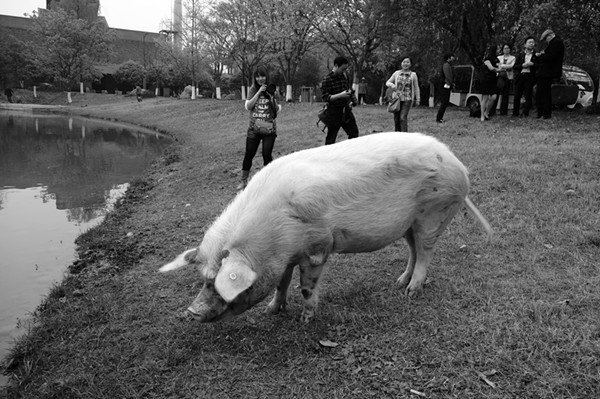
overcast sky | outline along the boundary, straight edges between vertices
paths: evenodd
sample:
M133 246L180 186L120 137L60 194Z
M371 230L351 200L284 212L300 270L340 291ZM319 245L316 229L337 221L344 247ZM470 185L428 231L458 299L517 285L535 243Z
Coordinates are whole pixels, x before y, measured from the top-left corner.
M172 0L100 0L100 15L105 17L108 23L111 28L118 28L154 32L167 27L161 25L162 20L171 20ZM39 8L45 8L46 0L0 0L0 14L18 16L23 17L25 13L29 14L33 11Z

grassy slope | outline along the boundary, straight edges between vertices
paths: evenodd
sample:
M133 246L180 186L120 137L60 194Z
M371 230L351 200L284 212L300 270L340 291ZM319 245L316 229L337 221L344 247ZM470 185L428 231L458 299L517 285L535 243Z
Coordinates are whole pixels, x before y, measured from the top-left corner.
M143 179L139 180L106 223L79 238L82 259L71 268L77 273L53 290L36 315L38 322L29 335L15 346L10 368L15 384L8 393L11 397L38 398L90 397L151 398L246 397L414 397L411 388L433 398L600 397L600 327L598 323L600 238L598 206L600 169L598 117L557 112L554 122L497 118L484 124L460 111L448 110L446 125L435 124L432 109L412 109L409 128L432 134L448 144L471 171L471 197L497 231L493 243L485 244L482 232L470 216L458 215L440 240L427 287L422 297L408 301L394 284L406 262L407 252L402 241L376 253L334 256L329 264L317 318L307 326L298 321L301 305L299 292L292 290L288 313L277 316L262 315L263 304L232 320L208 325L188 321L181 315L199 289L194 269L158 276L157 268L182 250L197 245L204 229L234 196L241 162L247 116L239 102L146 100L141 104L121 98L111 104L71 107L75 112L150 126L172 133L179 140ZM287 105L280 116L276 156L323 143L323 134L313 125L318 105ZM382 107L362 107L355 110L362 134L392 129L392 118ZM318 340L329 340L338 344L334 349L321 346Z

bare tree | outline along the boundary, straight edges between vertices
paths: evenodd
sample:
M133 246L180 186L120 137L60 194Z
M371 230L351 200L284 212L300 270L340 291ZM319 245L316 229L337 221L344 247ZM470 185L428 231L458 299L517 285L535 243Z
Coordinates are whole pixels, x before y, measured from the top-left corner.
M345 54L352 60L354 73L353 82L357 84L369 62L372 61L374 53L386 39L393 28L394 22L393 16L398 15L403 6L403 2L395 0L328 0L321 2L323 9L330 10L320 18L314 20L315 27L319 33L319 38L338 54Z
M321 7L314 7L313 1L299 0L290 0L283 2L276 0L257 0L257 17L263 24L264 36L267 41L270 54L278 64L286 83L286 100L292 100L292 86L295 82L295 76L304 57L315 45L315 27L312 21L320 13Z

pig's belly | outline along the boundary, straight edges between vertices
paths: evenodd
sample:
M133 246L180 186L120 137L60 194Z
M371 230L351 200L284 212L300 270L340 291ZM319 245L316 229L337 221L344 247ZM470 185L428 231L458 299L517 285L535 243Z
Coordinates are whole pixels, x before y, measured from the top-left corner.
M373 252L380 249L403 237L414 221L413 217L404 217L396 213L392 213L383 211L375 214L365 214L355 213L339 220L333 229L334 244L332 252L343 253Z

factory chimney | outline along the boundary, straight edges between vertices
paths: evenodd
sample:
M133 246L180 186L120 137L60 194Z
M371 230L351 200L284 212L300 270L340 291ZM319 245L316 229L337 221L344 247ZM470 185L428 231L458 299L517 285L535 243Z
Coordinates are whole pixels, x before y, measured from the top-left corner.
M175 31L174 38L174 44L177 49L181 49L182 22L182 0L174 0L173 17L173 25L172 30Z

